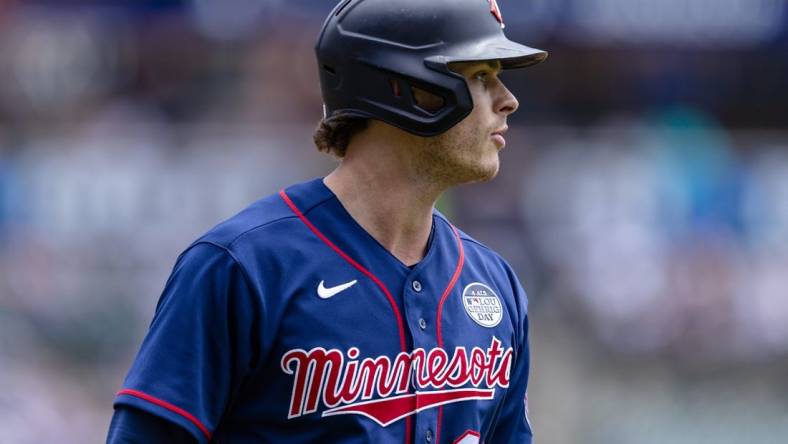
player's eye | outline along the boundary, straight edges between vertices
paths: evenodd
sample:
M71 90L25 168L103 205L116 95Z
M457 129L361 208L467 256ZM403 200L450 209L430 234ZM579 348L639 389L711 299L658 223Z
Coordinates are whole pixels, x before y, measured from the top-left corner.
M485 84L488 82L489 78L489 72L485 71L479 71L472 77L475 79L480 81Z

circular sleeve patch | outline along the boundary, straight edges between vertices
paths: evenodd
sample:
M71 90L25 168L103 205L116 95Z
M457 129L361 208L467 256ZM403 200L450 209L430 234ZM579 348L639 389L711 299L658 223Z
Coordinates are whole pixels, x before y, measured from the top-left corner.
M490 328L494 327L499 324L503 316L503 310L500 300L494 291L488 286L479 282L475 282L468 285L464 288L462 298L464 307L467 314L478 324L485 327Z

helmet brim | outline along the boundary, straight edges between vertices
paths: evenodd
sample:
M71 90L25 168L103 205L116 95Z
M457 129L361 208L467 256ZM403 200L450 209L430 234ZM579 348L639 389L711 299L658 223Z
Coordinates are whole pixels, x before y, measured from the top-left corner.
M485 61L500 61L503 69L512 69L523 68L535 65L545 60L548 55L546 51L526 46L512 41L503 37L484 41L457 45L450 50L448 54L428 57L426 61L430 64L434 63L445 66L451 63Z

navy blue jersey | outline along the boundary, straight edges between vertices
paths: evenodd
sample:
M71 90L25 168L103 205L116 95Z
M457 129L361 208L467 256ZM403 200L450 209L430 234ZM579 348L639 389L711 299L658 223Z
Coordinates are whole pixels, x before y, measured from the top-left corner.
M527 298L510 267L498 255L452 226L439 212L434 213L431 239L424 259L413 267L405 266L356 223L320 179L294 186L259 201L198 239L179 257L158 304L152 324L114 404L143 410L182 426L203 443L431 443L531 443L531 433L524 402L529 369Z

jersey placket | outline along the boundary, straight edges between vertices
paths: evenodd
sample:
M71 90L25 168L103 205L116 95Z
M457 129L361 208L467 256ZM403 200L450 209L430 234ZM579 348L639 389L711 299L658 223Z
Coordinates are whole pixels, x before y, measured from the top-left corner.
M453 226L443 226L443 221L437 222L436 230L444 230L433 240L438 244L433 246L439 254L429 255L407 275L402 291L402 299L405 322L413 341L413 350L421 349L427 352L442 345L439 317L442 311L442 303L452 295L463 266L464 256L459 235ZM413 414L413 442L430 444L440 440L442 406L426 408ZM415 366L411 379L411 386L416 393L441 390L447 387L419 387L417 370L422 366ZM422 406L419 396L417 396L417 409ZM428 365L423 366L429 372ZM450 350L445 351L451 355Z
M407 327L410 331L413 342L413 349L420 349L428 351L437 346L436 323L437 305L440 295L433 284L422 271L422 267L418 267L407 276L403 289L402 298ZM437 408L429 408L413 414L413 443L430 443L434 441L437 428ZM414 371L411 377L411 386L416 393L430 389L419 386L416 371L418 367L414 367ZM419 399L417 395L417 404Z

